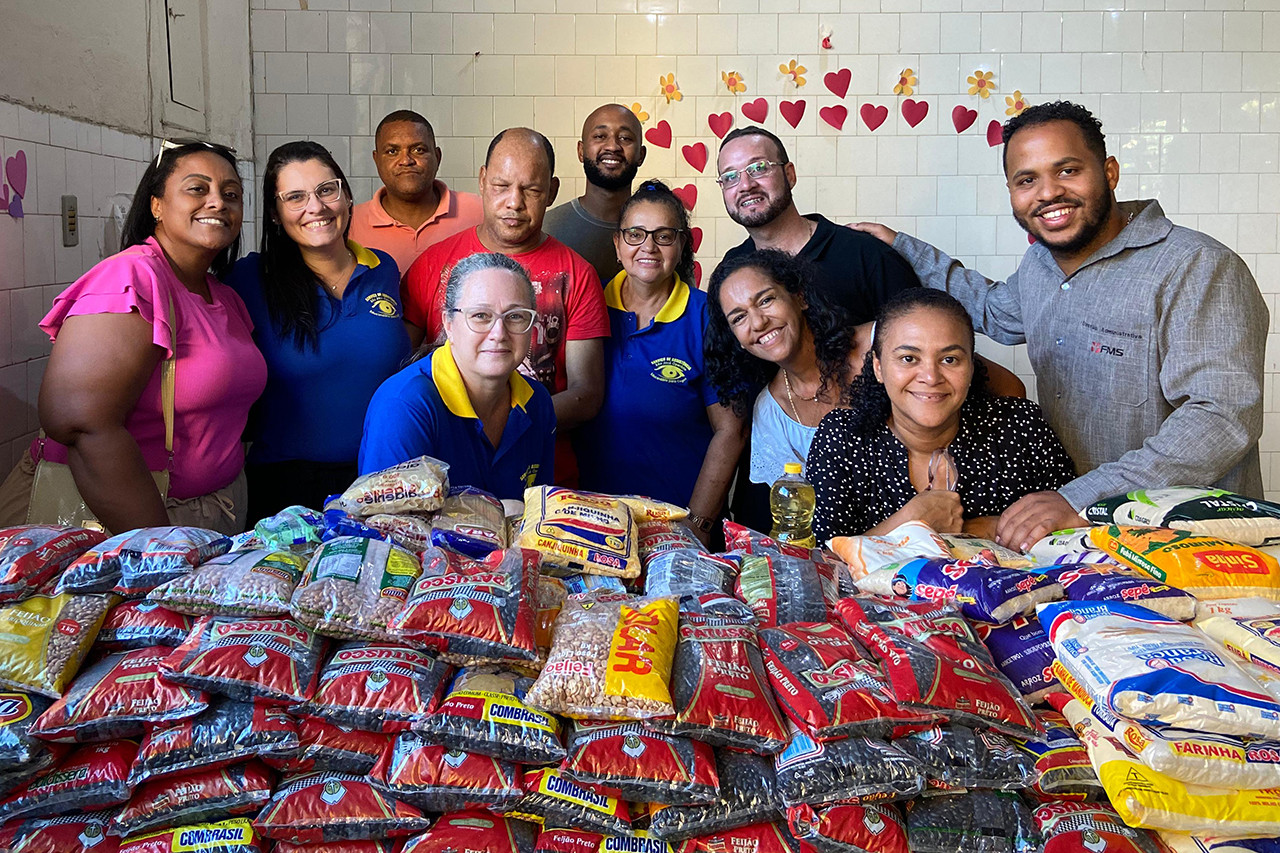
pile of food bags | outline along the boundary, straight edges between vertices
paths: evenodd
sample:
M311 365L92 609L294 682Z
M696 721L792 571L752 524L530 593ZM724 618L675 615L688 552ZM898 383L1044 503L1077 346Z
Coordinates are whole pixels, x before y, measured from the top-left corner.
M425 456L360 479L320 511L294 506L233 540L198 528L147 528L109 538L87 530L32 526L0 531L0 707L0 851L22 852L392 853L465 850L523 853L636 849L656 853L954 853L1268 851L1280 845L1280 597L1273 543L1280 540L1280 508L1207 489L1136 492L1089 508L1095 527L1048 536L1026 555L911 523L883 537L842 537L825 549L800 549L726 521L726 551L713 555L683 522L687 510L657 501L538 486L516 507L471 488L449 489L447 466Z

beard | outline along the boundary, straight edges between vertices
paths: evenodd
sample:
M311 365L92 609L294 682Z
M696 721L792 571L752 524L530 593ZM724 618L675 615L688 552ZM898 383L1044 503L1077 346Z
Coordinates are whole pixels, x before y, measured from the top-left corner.
M767 203L763 208L758 206L747 211L743 211L737 207L729 211L730 218L738 224L746 228L761 227L770 223L789 207L793 204L791 189L784 180L782 189L779 194Z
M596 160L584 157L583 165L586 178L589 183L607 191L614 191L629 188L638 173L639 164L630 163L616 176L610 176L602 173Z
M1111 192L1104 186L1095 199L1090 201L1077 198L1061 197L1042 205L1037 206L1036 212L1055 204L1072 204L1081 210L1083 214L1079 228L1074 236L1065 239L1065 242L1054 242L1032 228L1030 224L1036 213L1027 218L1012 214L1019 225L1052 252L1058 252L1070 255L1076 253L1089 246L1105 228L1112 213L1114 202Z

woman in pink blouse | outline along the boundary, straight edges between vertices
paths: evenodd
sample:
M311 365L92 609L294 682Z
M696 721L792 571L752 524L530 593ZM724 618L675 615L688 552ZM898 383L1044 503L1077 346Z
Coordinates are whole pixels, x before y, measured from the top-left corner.
M39 326L55 341L39 395L39 417L47 438L35 442L0 489L0 526L24 521L37 457L68 463L85 503L108 529L116 532L147 526L185 523L234 533L244 528L245 495L241 438L250 408L266 384L266 366L251 337L252 325L240 297L215 278L237 257L243 210L243 191L232 150L191 139L166 144L144 173L125 224L121 252L102 261L62 293ZM173 455L167 454L161 391L161 366L177 344ZM169 470L168 500L162 500L149 471Z

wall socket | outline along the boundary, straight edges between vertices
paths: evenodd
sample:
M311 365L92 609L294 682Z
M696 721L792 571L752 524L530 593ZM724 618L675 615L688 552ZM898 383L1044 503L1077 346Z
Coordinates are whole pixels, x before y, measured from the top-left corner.
M62 195L61 201L62 245L66 247L73 247L79 244L78 210L77 197L73 195Z

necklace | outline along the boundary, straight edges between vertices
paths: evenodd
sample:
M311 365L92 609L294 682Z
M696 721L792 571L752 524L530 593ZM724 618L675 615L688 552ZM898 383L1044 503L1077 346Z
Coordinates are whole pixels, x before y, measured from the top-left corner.
M325 279L321 278L322 283L332 296L336 298L344 280L349 280L349 274L339 278L338 282L332 283ZM347 265L356 260L354 253L349 249L347 251Z
M802 425L809 426L801 417L798 412L789 379L788 371L783 367L784 383L789 404L796 421ZM807 402L814 402L819 394L815 393L812 397L807 398L800 396L801 400Z

